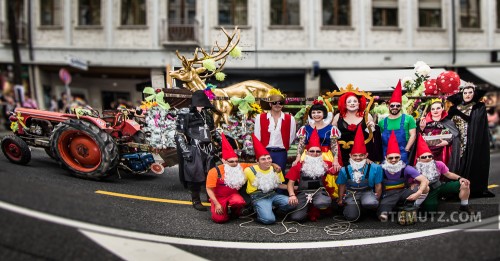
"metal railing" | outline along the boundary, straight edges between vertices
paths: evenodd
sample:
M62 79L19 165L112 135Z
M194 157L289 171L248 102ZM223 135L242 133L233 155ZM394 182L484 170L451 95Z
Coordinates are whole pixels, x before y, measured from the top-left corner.
M26 43L27 41L27 24L24 22L19 22L16 24L17 38L18 43ZM0 41L5 42L10 42L11 40L9 34L8 23L3 21L0 21Z
M169 43L190 42L198 42L199 28L199 23L195 20L190 23L184 22L178 19L163 19L161 25L162 23L161 30L161 39L162 43Z

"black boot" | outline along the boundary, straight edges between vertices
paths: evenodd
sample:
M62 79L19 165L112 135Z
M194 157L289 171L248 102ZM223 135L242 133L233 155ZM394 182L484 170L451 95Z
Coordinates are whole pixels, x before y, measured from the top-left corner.
M201 204L200 193L200 191L191 191L192 203L193 206L196 210L201 211L207 211L207 208Z

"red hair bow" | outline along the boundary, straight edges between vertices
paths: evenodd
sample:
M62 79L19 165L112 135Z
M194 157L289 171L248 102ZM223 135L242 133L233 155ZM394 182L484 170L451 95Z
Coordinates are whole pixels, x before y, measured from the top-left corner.
M314 100L313 103L313 105L317 105L318 104L323 105L324 104L322 100Z

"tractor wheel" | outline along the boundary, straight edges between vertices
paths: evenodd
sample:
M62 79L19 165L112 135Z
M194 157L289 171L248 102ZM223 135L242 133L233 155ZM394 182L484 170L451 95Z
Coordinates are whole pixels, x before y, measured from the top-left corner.
M29 147L27 143L23 140L17 136L13 135L8 135L3 138L1 142L2 151L9 161L14 162L12 163L24 165L28 164L31 159L31 152Z
M63 167L68 168L75 175L79 177L92 178L101 178L111 175L111 171L116 167L119 158L117 145L111 136L93 124L82 120L71 119L57 125L54 130L50 140L50 145L57 159Z
M51 150L50 148L44 148L45 151L48 156L52 159L57 160L56 156L54 154Z

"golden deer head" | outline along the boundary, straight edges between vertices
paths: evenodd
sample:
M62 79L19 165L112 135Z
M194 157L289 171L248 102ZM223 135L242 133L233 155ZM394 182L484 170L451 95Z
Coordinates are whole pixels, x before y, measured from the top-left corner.
M206 88L205 80L222 70L226 62L227 57L232 50L237 46L240 40L240 30L236 27L231 35L222 27L222 30L227 39L225 45L221 47L216 41L210 52L206 52L203 48L199 47L195 50L193 58L189 59L184 56L180 55L178 51L175 52L182 64L182 68L174 71L170 71L170 76L184 82L184 86L191 91L202 90ZM211 59L217 63L215 70L210 71L203 67L203 61L208 59ZM200 53L204 56L198 57L199 53Z

